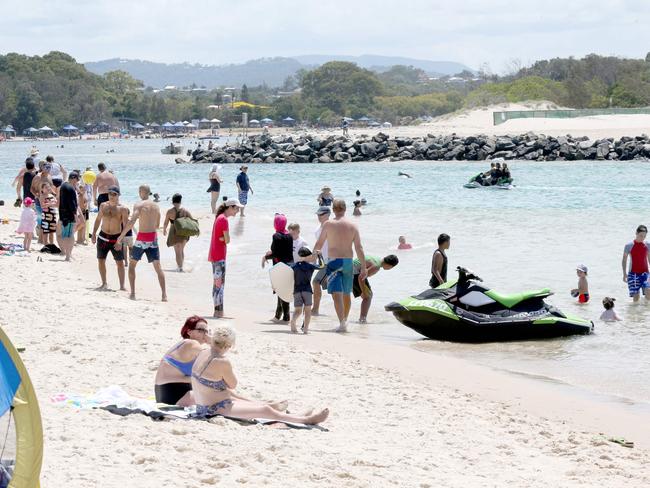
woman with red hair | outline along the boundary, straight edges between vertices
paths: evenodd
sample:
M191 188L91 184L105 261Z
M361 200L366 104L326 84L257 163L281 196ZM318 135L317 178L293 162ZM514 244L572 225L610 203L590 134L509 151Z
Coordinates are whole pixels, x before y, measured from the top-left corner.
M190 380L192 368L199 353L205 348L209 341L209 331L206 320L201 317L194 315L186 320L180 332L182 339L163 356L157 371L155 382L155 390L156 402L172 405L189 406L195 404Z

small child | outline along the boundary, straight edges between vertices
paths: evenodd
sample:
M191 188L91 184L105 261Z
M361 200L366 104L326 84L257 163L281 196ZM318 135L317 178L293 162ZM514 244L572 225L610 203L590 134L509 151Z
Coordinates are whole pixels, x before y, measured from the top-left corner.
M578 302L583 304L589 302L589 294L587 278L588 268L584 265L581 264L576 267L576 271L578 278L578 288L571 290L571 295L578 298Z
M323 268L324 264L322 256L319 251L317 255L318 261L318 266L308 262L314 259L312 251L305 247L301 247L298 252L299 257L297 262L291 265L294 272L294 312L290 324L292 333L297 333L296 322L301 315L304 307L304 318L303 333L308 334L311 316L312 300L313 292L311 284L311 279L314 271Z
M615 303L615 298L605 297L602 302L605 311L601 314L600 319L606 322L621 321L622 319L616 312L614 309Z
M298 253L301 248L309 246L300 236L300 225L297 223L293 223L288 225L287 229L293 240L293 260L296 264L299 260L299 255Z
M400 250L405 250L412 249L412 245L406 242L405 236L399 236L398 240L399 242L397 249Z
M361 201L360 200L356 200L353 202L354 208L352 215L355 216L361 216L362 214L360 209L361 205Z
M37 221L36 213L33 207L34 202L32 198L26 197L23 203L24 207L20 219L19 225L17 229L17 233L23 233L24 235L23 247L25 251L31 252L31 244Z

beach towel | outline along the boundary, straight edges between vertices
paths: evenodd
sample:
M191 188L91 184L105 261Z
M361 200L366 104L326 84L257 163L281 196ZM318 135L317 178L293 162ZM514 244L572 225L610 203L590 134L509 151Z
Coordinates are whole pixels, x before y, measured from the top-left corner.
M152 399L143 399L131 396L119 386L111 385L92 394L85 395L62 393L55 395L50 399L52 403L63 406L71 406L81 409L101 409L120 416L127 416L135 414L145 415L156 421L176 419L187 420L198 420L209 421L214 418L221 417L238 423L242 425L254 425L258 424L273 427L284 426L296 429L314 429L324 431L329 431L321 426L279 421L278 420L259 418L250 420L221 415L206 416L197 416L195 407L182 407L157 403Z
M21 257L29 255L23 248L22 244L6 243L0 243L0 256L17 256Z

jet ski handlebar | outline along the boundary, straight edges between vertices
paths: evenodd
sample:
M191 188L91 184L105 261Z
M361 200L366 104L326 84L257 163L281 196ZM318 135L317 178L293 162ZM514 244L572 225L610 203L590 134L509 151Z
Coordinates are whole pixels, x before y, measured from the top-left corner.
M471 281L477 281L481 282L483 281L479 276L475 275L472 271L459 266L455 269L457 269L459 277L458 278L458 282L461 283Z

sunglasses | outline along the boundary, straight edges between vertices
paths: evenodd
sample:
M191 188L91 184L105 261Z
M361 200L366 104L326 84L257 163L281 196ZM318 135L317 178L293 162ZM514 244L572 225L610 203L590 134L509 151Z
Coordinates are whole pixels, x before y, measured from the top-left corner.
M207 334L209 331L209 329L201 328L196 328L193 330L200 332L204 334Z

